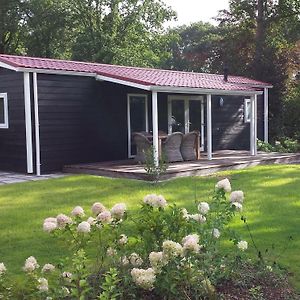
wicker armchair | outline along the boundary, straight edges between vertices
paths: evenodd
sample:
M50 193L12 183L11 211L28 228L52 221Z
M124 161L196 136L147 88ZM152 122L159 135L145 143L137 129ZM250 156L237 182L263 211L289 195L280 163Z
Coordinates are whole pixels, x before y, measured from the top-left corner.
M181 146L181 152L182 156L185 161L195 160L197 159L196 150L197 152L196 145L196 141L198 137L198 132L194 131L184 135L183 138Z
M164 156L165 154L167 162L174 162L183 161L183 159L180 150L181 142L182 144L183 134L180 132L175 132L167 137L166 141L162 144L162 151Z
M137 132L132 134L133 140L136 146L136 150L137 152L135 157L135 161L140 163L144 163L146 160L146 154L149 149L151 149L152 144L148 139L146 136L141 133L137 133Z

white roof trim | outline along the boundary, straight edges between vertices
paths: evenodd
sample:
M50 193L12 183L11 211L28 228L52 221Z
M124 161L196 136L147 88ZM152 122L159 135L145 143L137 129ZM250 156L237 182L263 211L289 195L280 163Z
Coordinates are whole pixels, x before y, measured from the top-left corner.
M152 86L151 86L151 90L154 91L168 93L178 93L199 94L203 94L210 95L208 94L219 95L243 95L241 96L259 95L263 94L263 91L256 91L236 90L229 90L211 89L195 88L175 87Z
M101 75L97 75L96 78L96 80L102 81L106 81L110 82L124 85L141 89L145 90L150 91L150 86L140 84L128 81L123 80L110 77Z
M11 70L16 71L18 71L18 68L12 66L6 63L0 61L0 67Z
M29 68L25 68L21 67L23 68L19 68L15 71L22 72L35 72L41 74L46 74L63 75L80 76L95 77L96 75L96 73L81 72L71 71L57 70L45 69Z

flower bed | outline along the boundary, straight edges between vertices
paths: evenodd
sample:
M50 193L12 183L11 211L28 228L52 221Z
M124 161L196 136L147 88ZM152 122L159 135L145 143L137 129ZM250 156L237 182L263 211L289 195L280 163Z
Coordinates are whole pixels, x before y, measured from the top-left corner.
M62 214L44 219L43 230L55 238L60 239L73 249L73 257L64 259L61 263L55 266L49 263L40 268L36 258L32 257L27 258L23 267L25 278L24 287L14 287L4 263L0 263L0 295L4 299L143 299L214 299L221 293L226 294L226 283L236 277L240 269L249 263L246 254L249 244L228 226L234 215L242 213L244 197L243 191L231 191L231 185L227 178L216 183L214 195L210 202L195 202L195 212L190 212L175 205L169 205L163 196L153 194L145 196L139 211L134 214L128 212L124 203L119 203L108 209L98 202L93 204L91 208L92 216L86 216L86 212L79 206L73 209L70 216ZM265 274L273 273L272 267L266 265L260 255L258 269ZM225 253L220 243L225 240L229 240L232 245L231 251ZM88 249L95 249L92 255ZM246 222L245 217L241 216L242 221Z

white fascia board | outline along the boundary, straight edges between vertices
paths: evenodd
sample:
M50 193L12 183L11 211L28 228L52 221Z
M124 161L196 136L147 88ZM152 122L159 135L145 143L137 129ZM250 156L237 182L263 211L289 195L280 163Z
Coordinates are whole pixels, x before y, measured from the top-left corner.
M246 85L253 88L272 88L275 86L271 85Z
M3 62L0 62L0 67L11 70L16 71L18 71L18 68L12 66Z
M71 71L55 70L46 69L28 68L18 68L17 71L24 72L34 72L40 74L46 74L63 75L78 76L95 77L96 75L96 73L80 72Z
M101 75L96 75L96 80L103 81L105 81L119 84L127 86L136 88L145 90L150 91L150 86L140 84L128 81L123 80L110 77Z
M155 86L151 86L151 90L154 91L168 93L196 94L215 95L238 95L245 96L258 95L262 95L264 91L235 91L225 90L211 89L191 88L187 88L169 87Z

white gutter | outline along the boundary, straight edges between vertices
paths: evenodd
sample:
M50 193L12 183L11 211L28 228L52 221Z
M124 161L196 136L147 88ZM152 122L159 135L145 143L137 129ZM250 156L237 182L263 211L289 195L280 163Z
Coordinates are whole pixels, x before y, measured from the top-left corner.
M42 74L49 74L60 75L79 76L92 77L96 77L97 75L96 73L80 72L73 71L55 70L46 69L28 68L18 68L14 71L21 72L34 72Z
M33 73L33 80L34 100L34 106L35 126L35 133L36 159L36 172L37 176L40 176L41 175L41 171L40 169L41 165L40 161L40 143L39 116L38 94L37 79L37 73Z
M27 173L33 173L33 158L32 139L32 127L31 112L31 108L30 81L30 75L28 72L24 72L24 93L25 113L25 122L26 142L27 163Z
M196 94L200 94L211 95L209 94L218 95L243 95L241 96L262 95L264 91L248 91L244 90L238 91L239 90L234 90L228 91L230 90L211 89L195 88L175 87L167 87L155 86L151 86L151 91L154 91L168 93L181 93Z
M101 75L96 75L96 80L102 81L106 81L123 85L128 86L145 90L150 91L151 87L152 86L149 86L132 82L123 80L110 77Z

